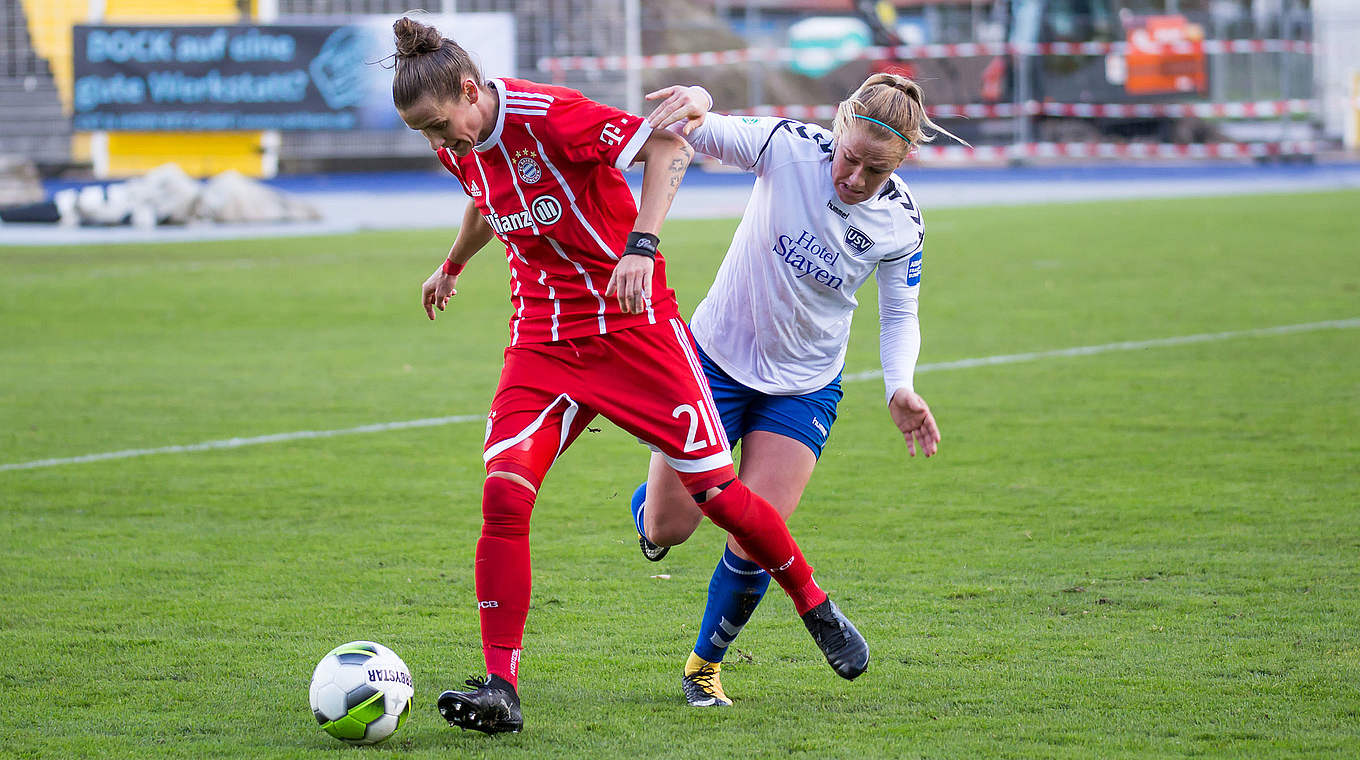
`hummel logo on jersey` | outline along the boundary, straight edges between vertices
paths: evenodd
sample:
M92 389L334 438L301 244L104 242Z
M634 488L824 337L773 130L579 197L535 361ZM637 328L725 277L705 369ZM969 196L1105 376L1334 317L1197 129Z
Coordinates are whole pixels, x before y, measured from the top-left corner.
M805 230L796 239L789 235L780 235L772 251L783 259L785 263L794 268L798 279L808 277L833 289L838 289L843 283L843 278L834 275L828 270L819 265L819 260L833 266L839 258L839 252L819 243L815 235Z
M875 245L873 240L860 230L853 226L848 226L844 240L852 248L860 254L864 254Z
M848 219L848 212L845 211L836 206L833 201L827 201L827 208L842 219Z
M530 217L530 212L526 210L511 214L503 215L494 213L485 215L494 232L498 234L504 234L531 227L533 223Z

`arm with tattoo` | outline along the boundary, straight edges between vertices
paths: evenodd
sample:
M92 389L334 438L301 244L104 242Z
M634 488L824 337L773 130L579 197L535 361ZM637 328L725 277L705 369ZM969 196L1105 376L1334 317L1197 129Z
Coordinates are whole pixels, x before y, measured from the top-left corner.
M683 139L668 131L661 130L652 132L638 153L637 159L645 165L635 231L658 234L662 223L671 206L686 170L693 156L693 150Z

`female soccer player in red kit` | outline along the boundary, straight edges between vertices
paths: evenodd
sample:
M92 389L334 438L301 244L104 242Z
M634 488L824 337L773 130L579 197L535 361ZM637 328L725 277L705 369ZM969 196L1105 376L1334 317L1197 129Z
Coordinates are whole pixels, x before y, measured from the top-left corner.
M423 285L423 303L430 320L447 306L463 266L494 235L504 243L511 279L510 343L487 422L482 532L476 548L475 577L487 678L469 680L470 691L445 691L438 699L439 712L453 725L493 733L521 730L522 720L517 689L517 669L530 598L529 520L537 492L548 469L598 413L659 451L708 517L729 533L784 589L836 673L851 680L867 668L869 653L863 638L816 584L809 566L775 509L740 482L690 335L666 280L657 234L693 152L681 138L665 131L653 132L642 118L587 99L574 90L514 79L483 80L465 50L433 28L404 17L394 25L397 49L393 94L396 108L407 125L425 135L445 167L458 178L470 199L448 258ZM640 203L636 206L620 171L636 161L645 164Z

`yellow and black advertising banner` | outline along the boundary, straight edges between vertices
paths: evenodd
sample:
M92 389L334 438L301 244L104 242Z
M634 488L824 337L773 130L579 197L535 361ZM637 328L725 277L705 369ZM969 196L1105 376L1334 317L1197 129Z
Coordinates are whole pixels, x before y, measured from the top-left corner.
M358 25L238 25L206 26L135 26L77 25L74 30L73 124L77 130L144 131L341 130L397 127L390 101L390 71L380 66L381 48L373 27Z

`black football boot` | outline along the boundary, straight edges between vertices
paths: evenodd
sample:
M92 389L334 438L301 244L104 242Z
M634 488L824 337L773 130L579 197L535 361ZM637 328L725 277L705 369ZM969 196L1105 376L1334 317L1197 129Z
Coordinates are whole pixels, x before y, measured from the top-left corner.
M665 547L657 545L644 536L639 533L639 546L644 557L648 560L653 562L657 562L664 558L668 552L670 547Z
M523 726L520 701L514 688L507 680L495 675L490 675L484 679L476 677L468 679L466 684L473 689L469 691L445 691L438 697L437 706L441 715L450 725L491 734L520 732Z
M801 616L806 627L836 673L845 679L852 680L867 670L869 660L869 649L863 637L829 598Z

